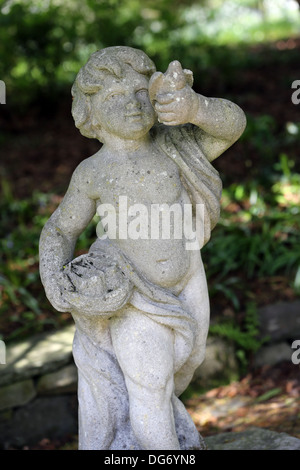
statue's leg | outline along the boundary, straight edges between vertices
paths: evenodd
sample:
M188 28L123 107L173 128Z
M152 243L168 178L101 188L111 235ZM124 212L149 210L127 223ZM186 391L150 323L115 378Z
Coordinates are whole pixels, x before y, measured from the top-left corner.
M172 400L176 426L177 435L179 440L181 450L191 450L195 449L202 450L206 449L206 446L202 437L199 433L190 415L184 405L178 397L173 394L173 398Z
M197 367L199 367L205 358L206 343L209 326L210 314L209 298L206 277L202 261L199 252L193 254L198 258L197 260L197 269L179 296L180 300L186 305L187 309L196 321L197 323L197 327L194 347L190 356L186 362L176 374L175 377L175 392L178 397L183 392L189 384Z
M73 356L78 369L78 397L79 411L78 415L79 421L79 450L98 450L109 449L114 437L115 417L110 415L108 392L109 384L105 376L102 378L97 366L99 361L103 362L104 351L96 347L95 343L90 340L88 336L77 330L73 342ZM101 382L102 387L98 386Z
M78 368L78 391L79 413L79 450L132 449L140 449L130 426L129 415L128 397L123 375L116 358L112 351L105 350L101 346L101 340L99 345L93 341L89 337L77 330L75 336L73 344L73 353L75 362Z
M128 306L123 311L121 315L111 320L111 333L114 350L124 375L129 397L129 411L132 429L142 449L161 450L159 449L179 450L180 448L176 432L172 402L172 398L174 391L174 337L171 329L159 324L134 307Z

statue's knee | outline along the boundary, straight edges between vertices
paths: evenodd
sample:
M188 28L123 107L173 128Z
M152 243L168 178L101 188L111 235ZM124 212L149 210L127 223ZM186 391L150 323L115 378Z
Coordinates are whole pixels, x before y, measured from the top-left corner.
M154 370L153 372L148 370L141 374L131 374L125 378L127 387L129 394L132 393L136 394L140 390L140 395L147 396L149 393L152 397L156 394L167 395L172 395L174 380L173 374L170 370L164 373L158 373Z

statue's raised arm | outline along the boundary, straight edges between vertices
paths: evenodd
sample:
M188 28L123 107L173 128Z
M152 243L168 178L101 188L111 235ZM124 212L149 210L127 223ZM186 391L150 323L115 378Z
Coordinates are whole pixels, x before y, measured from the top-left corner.
M172 61L169 66L166 73L156 72L151 78L149 85L149 95L160 122L168 126L174 126L183 125L189 123L193 124L199 128L198 135L198 139L203 152L208 160L212 161L220 155L235 142L236 142L243 132L246 125L246 118L244 113L239 106L229 100L217 98L211 98L198 94L192 89L193 81L193 75L191 71L187 69L182 69L181 64L177 61Z

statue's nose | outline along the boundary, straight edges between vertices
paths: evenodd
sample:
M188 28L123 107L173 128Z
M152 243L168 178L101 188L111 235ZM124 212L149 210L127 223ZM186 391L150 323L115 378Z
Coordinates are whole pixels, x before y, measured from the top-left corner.
M131 95L126 105L126 109L129 111L136 110L140 110L141 108L141 103L140 103L135 95Z

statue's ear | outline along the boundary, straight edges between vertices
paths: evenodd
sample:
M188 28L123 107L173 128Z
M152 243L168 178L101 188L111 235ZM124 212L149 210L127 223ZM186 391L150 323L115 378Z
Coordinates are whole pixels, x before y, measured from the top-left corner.
M74 83L72 90L72 98L73 96L72 105L72 113L75 123L76 127L80 130L81 134L89 138L94 138L94 133L92 127L91 117L92 113L92 109L89 95L85 95Z
M91 110L89 119L92 126L98 129L100 128L100 124L98 119L97 118L97 114Z
M98 139L99 134L101 131L101 124L100 124L98 119L97 118L96 113L91 112L90 119L89 118L90 124L91 132L94 132Z

